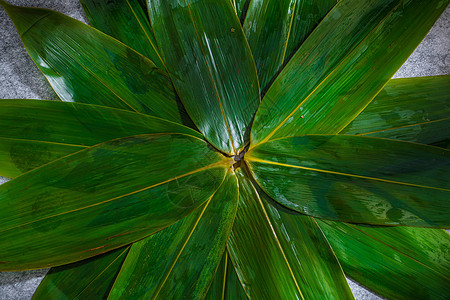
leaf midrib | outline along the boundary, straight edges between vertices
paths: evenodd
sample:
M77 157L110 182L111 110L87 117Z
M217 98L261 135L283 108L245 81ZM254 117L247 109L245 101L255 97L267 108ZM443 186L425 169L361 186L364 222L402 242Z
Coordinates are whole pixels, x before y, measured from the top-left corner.
M335 73L344 62L355 52L356 52L363 43L376 29L382 25L382 24L402 2L400 0L399 3L391 9L389 13L382 19L381 19L377 25L373 27L371 31L346 55L341 59L333 69L329 71L329 72L316 86L301 102L285 119L262 140L254 145L250 146L250 150L251 149L270 140L271 137L291 118L300 108L315 92L318 88L324 84L331 75ZM341 130L347 126L347 123Z
M169 179L152 185L132 192L122 195L115 197L99 202L79 208L59 213L39 219L35 220L25 223L14 226L6 229L0 230L0 233L6 232L18 227L24 226L44 220L79 211L100 205L114 201L118 199L132 195L170 182L200 172L216 167L222 166L226 167L225 161L221 161L198 169Z
M198 33L197 26L194 20L188 0L185 0L185 2L189 11L189 14L195 30L200 49L201 49L202 55L205 61L205 64L208 70L208 73L212 83L216 97L218 101L221 112L229 137L233 153L231 154L237 154L235 148L233 139L229 125L223 109L222 103L217 90L216 84L212 76L212 74L209 65L207 61L206 56L201 43L200 37Z
M421 185L404 182L398 181L389 180L380 178L366 176L346 173L328 170L313 168L301 166L287 164L270 161L257 158L253 157L250 154L246 155L246 159L251 162L251 161L261 163L274 165L286 167L306 170L318 172L331 174L343 176L353 177L362 179L378 181L394 184L404 185L409 186L437 190L443 191L450 192L450 190L442 188Z
M437 270L420 261L409 255L390 245L367 233L361 229L360 229L349 223L346 223L346 225L347 225L358 231L372 239L388 247L402 255L418 263L435 272L447 279L449 279L449 277Z
M260 206L265 217L265 220L268 224L278 247L289 270L289 272L292 278L301 298L301 299L305 300L294 274L286 255L280 242L277 234L274 228L260 197L258 192L254 186L253 187L253 183L251 183L252 187L257 199L258 199L258 203Z

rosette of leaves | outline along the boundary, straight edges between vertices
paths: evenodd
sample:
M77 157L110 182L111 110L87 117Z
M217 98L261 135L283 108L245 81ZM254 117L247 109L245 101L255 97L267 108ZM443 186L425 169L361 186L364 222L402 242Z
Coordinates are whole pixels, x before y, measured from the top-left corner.
M446 148L450 135L449 76L389 80L430 29L450 1L396 0L341 1L267 0L238 1L220 0L117 0L106 1L80 0L92 27L47 9L19 7L0 1L14 23L27 51L62 101L0 100L0 175L14 178L0 187L0 270L9 271L52 267L34 295L36 299L86 298L135 299L353 299L344 274L379 294L392 299L449 299L449 236L442 228L450 227L450 153Z

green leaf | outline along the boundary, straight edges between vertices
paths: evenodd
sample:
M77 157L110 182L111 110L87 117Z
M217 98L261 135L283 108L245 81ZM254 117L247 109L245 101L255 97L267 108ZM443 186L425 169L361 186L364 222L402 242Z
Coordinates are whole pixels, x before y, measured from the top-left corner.
M259 103L259 88L255 65L239 21L229 0L216 1L182 0L150 0L149 5L149 12L156 38L159 44L162 56L180 98L193 121L211 144L220 150L228 154L238 154L249 141L249 127Z
M421 228L395 227L364 227L337 222L317 220L340 261L345 273L352 278L377 293L389 299L447 299L450 292L450 262L449 258L450 240L448 233L442 230Z
M338 135L309 135L305 136L278 139L257 146L245 156L253 175L260 186L273 198L282 204L292 209L311 216L347 222L388 225L401 225L431 227L448 227L450 223L449 191L450 173L450 151L432 146L378 138Z
M246 16L248 9L249 6L252 1L253 0L230 0L232 3L238 17L241 23L244 23L244 20Z
M127 258L109 295L113 299L202 299L205 295L224 251L233 223L236 212L239 194L236 176L230 170L221 186L208 202L187 217L166 229L159 232L148 238L134 244L131 248Z
M450 75L429 77L396 79L390 80L384 88L359 116L355 119L340 133L345 134L362 135L396 139L427 144L436 143L450 138L450 103L449 99L450 91Z
M149 60L123 44L93 28L57 12L45 9L22 7L1 3L13 21L28 52L62 101L96 104L129 110L148 114L181 123L185 116L178 102L170 80L165 72L161 71Z
M337 0L321 0L315 1L293 0L253 0L250 3L243 27L245 33L254 57L258 73L262 93L266 92L270 82L281 69L283 64L287 62L306 38L330 9L337 3Z
M353 299L350 289L336 258L314 219L308 216L296 215L274 206L267 202L255 188L247 175L242 169L237 169L240 194L239 205L233 229L228 244L229 252L243 287L250 299L315 299L319 298L334 299Z
M184 134L153 134L127 137L100 144L50 163L16 178L0 186L0 239L2 243L0 250L0 269L5 271L41 268L69 263L97 255L135 241L166 227L187 215L209 198L218 188L224 177L231 160L214 151L202 140Z
M92 26L117 39L148 58L159 68L164 70L164 64L159 56L158 49L150 23L144 9L137 0L79 0Z
M430 1L416 0L373 0L367 1L349 0L339 2L322 21L303 44L271 86L264 98L256 115L251 134L252 147L271 139L307 134L336 134L348 125L372 100L417 46L446 7L449 1L434 0Z
M219 299L226 300L246 300L248 299L240 282L237 275L228 253L226 250L223 255L220 263L210 287L209 288L208 293L205 298L207 300L215 300Z
M36 300L43 299L47 300L76 299L105 299L109 292L128 252L129 247L124 247L112 251L92 258L71 264L53 268L49 271L34 294L33 299Z
M187 127L162 119L138 113L106 107L86 104L61 102L57 101L2 99L0 103L0 176L14 177L61 157L86 148L93 145L113 139L132 135L156 133L182 133L201 138L199 133Z

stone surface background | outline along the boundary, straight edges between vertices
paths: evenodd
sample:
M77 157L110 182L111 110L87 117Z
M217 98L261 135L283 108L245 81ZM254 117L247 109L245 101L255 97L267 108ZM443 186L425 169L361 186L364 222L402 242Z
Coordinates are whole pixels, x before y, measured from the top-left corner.
M5 98L48 99L57 99L56 95L26 52L11 21L5 12L0 7L0 99ZM393 78L424 76L450 74L450 8L447 9L415 51L396 74ZM31 299L33 293L49 269L21 272L0 272L0 300L22 300ZM53 9L86 23L86 18L78 1L74 0L38 0L34 1L24 0L11 0L10 3L17 5L32 6ZM357 300L375 300L381 298L350 281L349 282ZM0 184L8 179L0 177Z

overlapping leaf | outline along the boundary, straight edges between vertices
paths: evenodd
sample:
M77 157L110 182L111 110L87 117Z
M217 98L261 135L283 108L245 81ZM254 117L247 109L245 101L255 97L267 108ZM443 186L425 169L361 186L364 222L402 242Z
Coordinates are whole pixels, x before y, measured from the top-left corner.
M209 198L221 184L229 165L229 159L210 149L204 141L187 135L179 134L158 134L127 137L100 144L58 160L20 176L0 186L0 222L2 226L0 233L0 270L13 270L41 268L69 263L93 256L119 247L147 236L175 222L191 212Z
M134 244L131 248L126 260L110 293L110 299L202 299L205 295L223 253L233 222L236 213L238 197L238 189L237 180L233 173L229 172L221 186L208 202L182 220L150 237Z
M34 294L32 299L37 300L41 299L45 300L78 299L106 299L117 275L128 253L129 247L123 247L95 257L75 263L50 269Z
M255 117L251 133L252 147L271 139L306 134L336 134L344 128L363 110L382 88L420 42L445 8L449 1L395 0L374 0L366 1L351 0L339 2L310 35L271 86L264 98Z
M240 194L238 211L228 245L229 252L237 273L244 289L250 299L354 299L341 269L322 233L313 219L303 215L293 215L272 205L262 198L241 167L236 173L238 177Z
M225 251L210 287L209 288L208 293L205 298L207 300L225 299L230 300L246 300L248 299L240 282L237 275L228 253L228 251Z
M144 7L137 0L111 0L107 1L101 0L79 0L92 26L113 37L121 41L141 54L148 58L159 68L164 70L164 65L159 54L155 38Z
M449 258L450 240L448 233L442 230L421 228L395 227L375 227L359 226L336 222L318 220L319 224L340 261L345 272L349 276L379 294L389 299L447 299L450 292L450 262Z
M428 144L436 143L450 138L450 75L429 77L396 79L391 80L369 105L365 108L363 112L339 133L389 138Z
M422 226L444 228L450 226L450 191L449 187L450 177L450 151L430 146L393 140L358 136L332 135L308 135L304 136L278 139L257 146L246 155L251 171L259 185L272 197L289 208L312 216L341 221L371 224Z
M144 113L181 123L187 118L177 99L170 80L165 72L161 71L148 59L116 40L78 21L51 10L34 8L12 6L1 1L3 6L13 21L29 54L43 73L62 101L78 102L102 105Z
M249 141L249 127L259 103L259 88L255 65L252 56L236 14L229 0L220 1L178 0L150 0L149 5L149 12L153 28L161 51L161 55L165 63L174 85L186 109L193 121L212 145L224 152L230 154L238 154Z
M337 0L321 0L317 1L291 0L254 0L250 2L243 27L245 33L249 43L257 68L262 92L266 91L270 82L281 68L295 52L301 44L324 16L337 2Z
M189 128L176 123L150 116L133 112L101 106L78 103L71 103L55 101L20 100L15 99L9 100L1 99L0 107L0 175L8 177L14 177L61 157L86 148L90 146L116 138L140 134L161 133L182 133L201 138L199 133Z
M243 23L246 16L247 11L249 6L251 2L251 0L231 0L232 3L238 17L241 22L242 23Z

